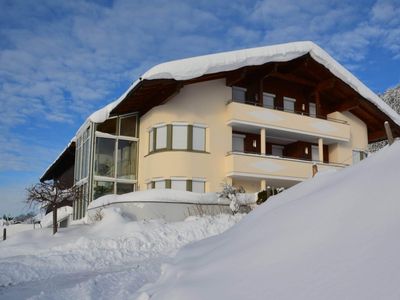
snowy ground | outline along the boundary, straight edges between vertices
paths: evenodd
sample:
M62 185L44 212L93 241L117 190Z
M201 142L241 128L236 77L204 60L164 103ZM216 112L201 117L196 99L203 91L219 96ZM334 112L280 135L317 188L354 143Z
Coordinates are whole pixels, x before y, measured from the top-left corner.
M183 248L169 264L164 266L162 274L155 284L145 285L139 300L163 300L244 299L248 300L277 299L335 300L340 299L400 299L400 201L399 190L400 168L400 141L359 163L338 172L322 174L298 185L272 198L249 214L238 224L222 234Z
M192 217L183 222L171 223L156 221L130 222L126 220L115 210L107 209L103 220L95 225L76 225L66 229L62 229L55 237L51 235L51 228L36 230L27 230L10 236L6 242L0 242L0 299L136 299L136 291L147 283L156 281L161 272L161 266L170 261L178 249L187 244L221 233L239 221L243 217L239 215L235 216L223 215L212 217Z

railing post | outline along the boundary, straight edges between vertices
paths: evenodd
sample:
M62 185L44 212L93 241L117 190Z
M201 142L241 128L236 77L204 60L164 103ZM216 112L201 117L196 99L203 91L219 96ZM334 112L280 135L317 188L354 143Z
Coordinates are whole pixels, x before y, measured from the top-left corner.
M390 126L389 122L387 121L385 121L384 124L385 130L387 137L389 145L392 145L394 141L392 132Z
M319 157L319 161L323 162L324 160L323 144L323 140L322 138L318 138L318 145Z
M260 133L261 138L260 141L261 143L260 148L261 150L261 154L264 155L266 154L266 130L265 128L261 128Z

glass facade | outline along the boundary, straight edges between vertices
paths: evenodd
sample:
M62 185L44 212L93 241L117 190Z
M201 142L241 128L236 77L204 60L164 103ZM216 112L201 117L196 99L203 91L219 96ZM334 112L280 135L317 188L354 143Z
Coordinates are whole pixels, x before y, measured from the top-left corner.
M78 134L76 143L75 164L75 169L74 173L75 185L79 188L80 196L78 200L74 203L73 209L74 219L79 219L85 216L87 206L89 202L107 194L121 194L134 191L137 177L136 163L138 144L138 118L136 114L111 118L100 124L91 123L83 130Z

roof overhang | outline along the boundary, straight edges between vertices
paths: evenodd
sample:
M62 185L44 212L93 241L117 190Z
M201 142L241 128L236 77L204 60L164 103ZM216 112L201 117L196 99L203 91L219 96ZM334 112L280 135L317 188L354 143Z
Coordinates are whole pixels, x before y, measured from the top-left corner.
M73 141L69 143L69 144L61 153L58 158L54 161L44 173L40 179L41 183L42 182L49 180L55 180L61 177L62 174L71 167L74 166L75 158L75 142Z

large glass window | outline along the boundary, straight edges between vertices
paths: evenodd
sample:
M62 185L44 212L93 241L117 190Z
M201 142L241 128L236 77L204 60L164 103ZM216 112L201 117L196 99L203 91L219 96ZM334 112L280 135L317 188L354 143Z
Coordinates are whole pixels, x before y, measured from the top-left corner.
M123 140L118 140L117 164L117 178L130 179L134 180L136 176L135 177L136 172L135 171L136 153L137 149L135 141Z
M109 119L102 123L97 124L96 131L110 134L115 135L116 135L117 122L117 118L111 118L113 119Z
M187 125L173 125L172 136L172 148L175 149L187 149L187 145L188 127Z
M136 115L134 115L130 116L121 118L120 123L120 135L123 136L136 137L136 129L137 119Z
M114 192L114 182L108 181L96 181L94 182L93 193L93 199L96 199L102 196L109 194L113 194Z
M165 125L156 128L156 149L165 149L167 146L167 126Z
M287 97L284 97L284 111L290 112L294 112L295 110L295 105L296 99Z
M96 176L115 177L115 172L114 174L115 166L115 139L101 137L97 137L96 140L95 166L94 171Z
M193 126L193 150L201 151L205 151L205 137L206 129L203 127Z

